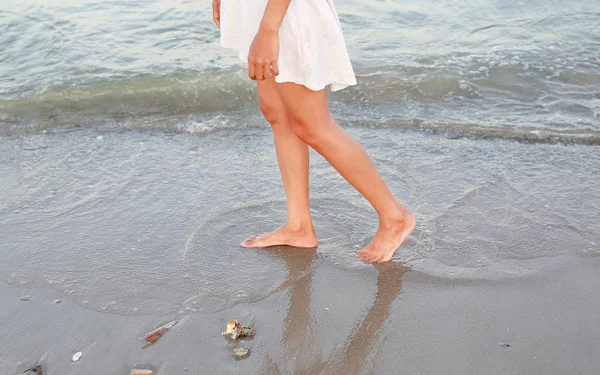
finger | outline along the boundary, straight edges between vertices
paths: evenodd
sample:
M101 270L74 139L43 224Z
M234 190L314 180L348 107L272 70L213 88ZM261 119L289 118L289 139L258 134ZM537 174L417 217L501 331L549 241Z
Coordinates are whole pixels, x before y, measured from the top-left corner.
M213 20L219 29L220 29L220 4L215 4L215 2L213 2Z
M262 80L264 79L263 74L263 64L262 62L258 62L256 63L255 72L256 80Z
M268 79L272 77L271 65L269 63L265 63L262 68L263 68L263 77L264 79Z
M249 59L248 64L248 74L251 79L254 80L256 79L255 72L255 66L253 60L254 59Z
M272 70L274 75L276 76L280 75L279 74L278 60L277 59L273 61L271 65L272 65Z

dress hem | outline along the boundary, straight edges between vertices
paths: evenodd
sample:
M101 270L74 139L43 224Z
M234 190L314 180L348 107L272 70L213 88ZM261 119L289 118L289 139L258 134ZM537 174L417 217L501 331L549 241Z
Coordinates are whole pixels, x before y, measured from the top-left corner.
M304 86L312 91L319 91L329 87L330 92L335 92L351 86L357 85L356 79L350 82L338 81L334 81L323 84L307 83L304 79L283 75L280 72L280 75L275 77L275 81L278 83L285 83L289 82L298 84ZM238 53L239 60L241 61L243 66L247 66L247 61L239 50L238 47L225 42L226 41L221 40L221 47L236 50Z

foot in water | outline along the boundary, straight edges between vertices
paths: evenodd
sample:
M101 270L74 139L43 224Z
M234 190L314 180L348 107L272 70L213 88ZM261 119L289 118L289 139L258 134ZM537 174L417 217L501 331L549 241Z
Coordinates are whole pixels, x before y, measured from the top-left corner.
M394 253L400 246L406 238L414 229L416 224L415 218L410 212L403 210L402 218L380 223L380 225L372 241L364 248L356 252L359 258L369 263L382 263L391 260Z
M240 244L242 247L251 248L261 248L280 245L286 245L296 247L313 248L317 246L318 242L316 235L312 226L308 228L303 228L296 230L285 225L273 231L251 236Z

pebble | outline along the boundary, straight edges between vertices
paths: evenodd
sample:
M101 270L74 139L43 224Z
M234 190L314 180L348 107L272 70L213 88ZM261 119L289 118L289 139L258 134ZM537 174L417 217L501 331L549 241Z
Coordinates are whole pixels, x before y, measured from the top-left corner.
M21 297L21 301L28 301L31 297L28 295Z
M249 349L244 347L236 347L238 348L234 348L234 354L236 359L241 359L247 357L249 354Z
M154 375L154 373L152 370L142 369L132 369L130 373L130 375Z
M61 299L57 299L53 301L55 302L53 303L58 304L62 302L62 300Z
M81 357L83 353L80 351L78 352L77 352L73 355L72 360L74 362L78 361Z
M499 346L502 347L510 347L510 345L505 343L499 343Z

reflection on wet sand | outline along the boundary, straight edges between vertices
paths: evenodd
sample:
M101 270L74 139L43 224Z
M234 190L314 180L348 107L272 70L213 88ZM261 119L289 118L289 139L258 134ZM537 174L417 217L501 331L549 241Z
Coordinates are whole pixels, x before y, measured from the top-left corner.
M327 373L357 374L365 364L365 360L372 350L374 344L382 332L382 328L390 313L390 307L401 291L402 281L402 277L410 268L400 263L389 262L375 265L378 271L377 290L374 302L366 316L359 325L348 338L343 347L332 355L327 365Z
M391 307L401 290L402 278L409 268L402 264L391 262L375 265L378 272L377 289L373 303L365 317L351 333L342 347L332 353L327 360L322 360L322 349L319 344L319 332L312 319L311 308L312 267L316 256L316 249L299 249L287 247L275 247L270 250L276 252L286 263L288 275L290 303L284 322L282 343L285 351L284 355L285 361L283 372L298 374L334 373L349 374L359 373L372 349L374 344L380 336L385 322L389 316ZM271 362L270 373L280 373L278 369Z
M316 258L316 249L305 249L289 247L273 247L268 250L276 252L285 262L287 269L287 280L283 285L289 285L290 304L284 322L282 344L284 351L285 364L282 365L284 373L317 373L324 367L325 363L319 362L320 352L314 327L311 323L311 306L312 267Z

